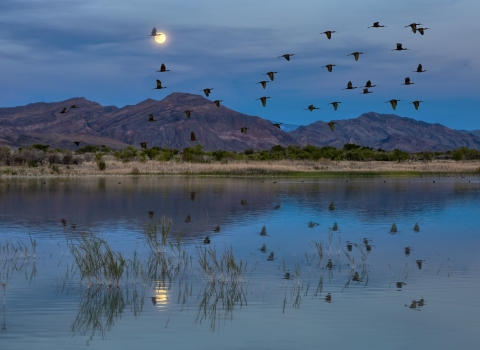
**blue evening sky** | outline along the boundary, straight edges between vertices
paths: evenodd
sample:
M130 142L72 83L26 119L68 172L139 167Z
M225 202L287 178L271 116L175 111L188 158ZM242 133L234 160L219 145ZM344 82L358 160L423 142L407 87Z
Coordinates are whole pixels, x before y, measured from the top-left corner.
M407 0L399 2L374 0L321 2L317 0L202 0L131 0L125 1L103 0L0 0L0 107L11 107L36 102L52 102L80 96L105 105L123 106L137 103L148 98L161 99L174 91L201 94L200 89L214 87L210 99L223 99L223 105L240 112L286 123L306 125L315 121L354 118L366 112L391 113L457 129L480 129L478 83L480 72L478 36L480 32L480 2L475 0ZM361 95L361 89L343 90L349 80L360 88L368 80L377 85L372 94ZM160 46L148 35L154 27L167 35L167 42ZM261 74L269 71L280 72L264 91L257 82L269 78ZM413 22L422 23L421 27L431 28L422 36L404 27ZM385 102L391 99L400 99L396 112ZM365 52L357 62L347 54L355 51ZM168 89L152 90L158 77ZM310 103L323 109L310 113L304 110ZM276 57L286 53L295 53L290 62ZM265 109L255 98L270 96ZM171 72L156 73L162 61ZM400 42L409 51L390 51ZM328 102L342 101L336 113ZM409 102L423 100L417 112ZM330 63L337 65L330 74L323 66ZM427 73L413 73L420 62ZM335 30L331 40L319 32ZM366 28L378 21L387 28ZM414 85L402 86L405 77L410 77Z

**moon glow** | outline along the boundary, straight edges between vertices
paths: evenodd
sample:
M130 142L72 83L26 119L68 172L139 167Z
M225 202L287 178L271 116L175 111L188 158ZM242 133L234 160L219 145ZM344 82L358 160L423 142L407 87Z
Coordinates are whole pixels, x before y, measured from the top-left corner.
M159 44L163 44L166 40L166 35L163 33L156 33L158 34L154 37L156 42Z

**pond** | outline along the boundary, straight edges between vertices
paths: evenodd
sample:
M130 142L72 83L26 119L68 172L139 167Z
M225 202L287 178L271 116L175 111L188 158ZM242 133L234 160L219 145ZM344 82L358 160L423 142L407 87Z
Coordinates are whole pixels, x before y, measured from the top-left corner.
M100 349L145 349L161 345L184 349L277 349L314 348L359 349L433 348L437 349L476 348L480 342L480 253L480 179L468 177L393 177L310 179L150 177L113 177L0 179L0 344L2 349L76 349L88 346ZM108 263L85 254L95 244L126 263L118 279L103 273ZM161 238L162 221L166 236ZM85 272L90 263L95 268Z

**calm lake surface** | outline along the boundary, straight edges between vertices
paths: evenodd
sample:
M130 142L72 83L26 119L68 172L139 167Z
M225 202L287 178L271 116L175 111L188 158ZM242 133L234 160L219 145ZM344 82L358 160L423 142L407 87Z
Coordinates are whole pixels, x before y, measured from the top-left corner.
M480 344L480 178L473 177L293 179L250 179L137 177L17 179L0 179L0 349L75 349L88 347L101 349L143 349L170 347L178 349L306 349L321 348L350 349L475 349ZM190 261L174 274L163 274L159 269L143 278L125 277L117 287L88 283L79 273L71 249L91 234L104 239L118 252L147 266L151 252L147 243L146 230L163 217L172 219L171 242L181 231L182 251ZM200 266L201 253L214 252L218 256L231 250L237 263L247 264L246 273L236 280L217 274L211 279ZM13 251L22 241L29 250ZM211 244L203 244L208 235ZM36 242L34 254L31 239ZM391 232L394 223L398 232Z

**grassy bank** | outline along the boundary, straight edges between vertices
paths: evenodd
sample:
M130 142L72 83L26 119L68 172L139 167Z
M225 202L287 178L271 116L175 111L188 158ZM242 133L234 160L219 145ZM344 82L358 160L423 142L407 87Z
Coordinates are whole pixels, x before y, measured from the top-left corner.
M316 161L302 160L242 161L214 161L206 163L196 163L172 160L163 162L150 160L122 162L110 156L104 156L103 161L105 165L104 170L100 170L98 164L95 160L85 161L80 164L48 166L40 165L33 167L27 165L13 166L0 166L0 177L41 177L74 176L123 176L158 175L210 176L267 177L325 177L348 176L368 176L391 175L416 176L425 174L454 175L480 174L480 160L463 161L445 160L395 162L391 161L334 161L323 159Z

